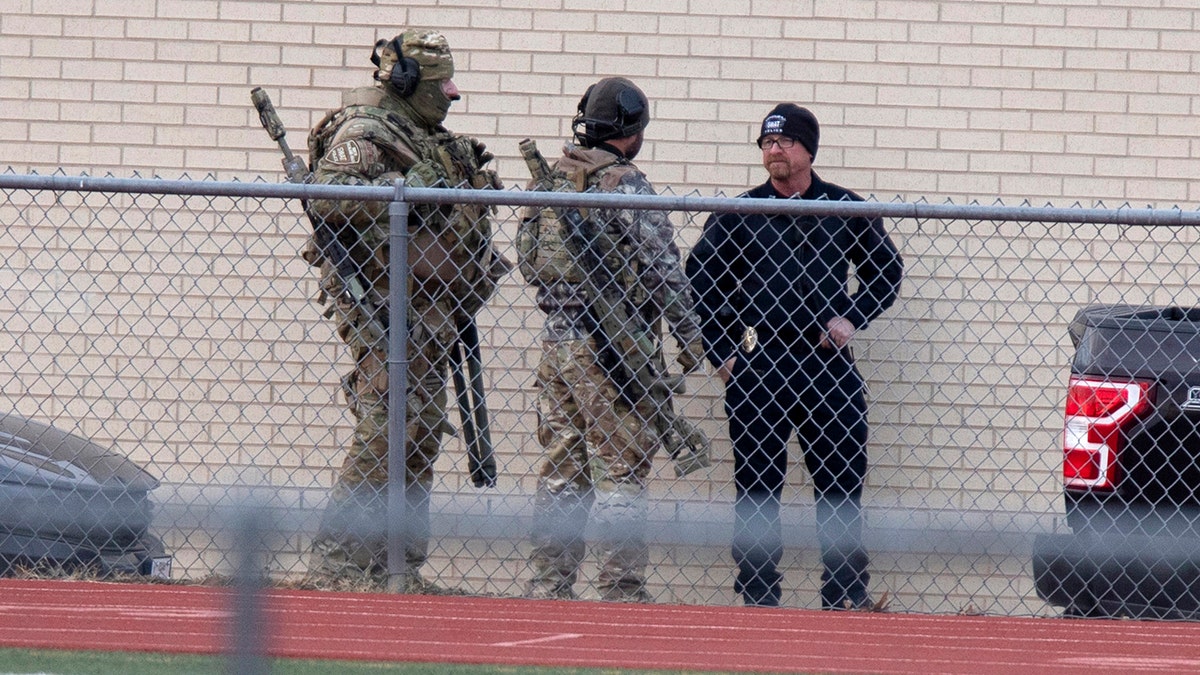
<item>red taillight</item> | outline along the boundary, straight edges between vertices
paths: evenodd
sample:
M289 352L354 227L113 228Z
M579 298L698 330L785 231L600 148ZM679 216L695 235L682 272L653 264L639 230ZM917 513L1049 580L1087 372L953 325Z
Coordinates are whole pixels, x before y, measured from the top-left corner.
M1066 403L1063 443L1064 453L1063 471L1065 486L1073 488L1112 489L1120 476L1118 459L1121 437L1120 430L1150 407L1150 384L1145 382L1105 380L1071 377Z

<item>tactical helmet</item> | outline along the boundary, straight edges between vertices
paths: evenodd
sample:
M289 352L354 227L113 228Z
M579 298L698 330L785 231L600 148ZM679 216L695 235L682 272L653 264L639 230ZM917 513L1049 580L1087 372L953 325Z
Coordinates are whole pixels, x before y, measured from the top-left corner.
M572 128L577 141L586 147L592 147L595 143L632 136L644 129L650 121L648 100L642 90L629 80L622 77L612 77L603 79L590 86L579 101L577 114L572 123Z
M390 40L382 39L376 42L371 58L372 63L378 67L373 77L378 81L393 86L401 97L410 96L421 81L451 79L454 73L453 59L446 38L437 31L425 29L408 29Z

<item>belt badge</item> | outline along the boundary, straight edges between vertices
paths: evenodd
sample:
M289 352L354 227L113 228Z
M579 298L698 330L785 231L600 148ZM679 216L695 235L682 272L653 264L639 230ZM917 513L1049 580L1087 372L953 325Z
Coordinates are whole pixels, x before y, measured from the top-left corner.
M754 351L758 343L758 337L756 329L752 326L748 326L745 331L741 341L741 346L745 352L749 353Z

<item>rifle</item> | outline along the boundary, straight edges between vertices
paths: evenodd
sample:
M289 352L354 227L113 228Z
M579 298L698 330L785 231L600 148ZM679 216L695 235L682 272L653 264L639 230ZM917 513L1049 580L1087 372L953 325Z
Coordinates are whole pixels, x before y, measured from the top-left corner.
M352 307L351 314L368 345L376 344L386 338L386 325L381 322L365 285L361 280L358 266L329 224L309 211L306 202L301 203L313 229L313 240L321 254L332 266L343 290L343 298ZM260 86L251 90L251 97L263 127L272 140L276 141L284 155L282 163L289 182L303 184L312 182L313 175L302 159L294 155L286 140L286 129L274 108L269 96Z
M459 339L450 347L449 358L464 436L463 440L467 451L469 473L475 487L496 487L497 468L490 436L490 430L484 398L481 352L477 326L472 318L458 321ZM465 359L471 380L469 386L464 376L463 365Z
M675 473L680 476L710 465L708 438L688 420L674 411L673 395L683 391L683 377L669 377L656 361L657 346L646 331L638 330L633 321L633 313L627 304L626 294L611 268L605 264L605 257L616 252L616 245L603 229L573 207L551 207L563 229L563 242L584 273L583 285L590 302L589 315L593 321L592 332L602 352L609 351L612 357L605 366L628 404L633 405L648 397L654 404L653 425L670 457L676 460ZM552 171L532 139L525 139L518 144L537 189L545 191L575 191L574 186L561 171Z

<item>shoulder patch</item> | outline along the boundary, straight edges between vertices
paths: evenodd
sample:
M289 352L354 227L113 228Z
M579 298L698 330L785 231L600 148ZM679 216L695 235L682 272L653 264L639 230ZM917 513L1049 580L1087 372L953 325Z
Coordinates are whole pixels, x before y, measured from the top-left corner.
M364 151L363 142L357 139L353 139L340 142L328 149L322 159L324 163L341 167L355 167L360 165L367 153Z

